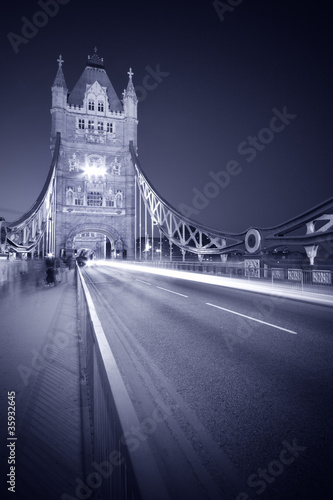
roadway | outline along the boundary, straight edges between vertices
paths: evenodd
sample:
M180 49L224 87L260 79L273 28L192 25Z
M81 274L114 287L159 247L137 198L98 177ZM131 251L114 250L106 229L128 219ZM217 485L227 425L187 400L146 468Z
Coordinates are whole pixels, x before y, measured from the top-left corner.
M332 308L238 290L102 265L83 268L83 273L93 297L97 311L140 421L145 423L146 434L136 435L135 440L148 439L173 500L216 499L247 499L288 500L306 498L320 499L329 498L332 492L331 479L333 448L333 372L332 363L333 341L333 319ZM157 408L165 414L163 422L149 426L149 419Z

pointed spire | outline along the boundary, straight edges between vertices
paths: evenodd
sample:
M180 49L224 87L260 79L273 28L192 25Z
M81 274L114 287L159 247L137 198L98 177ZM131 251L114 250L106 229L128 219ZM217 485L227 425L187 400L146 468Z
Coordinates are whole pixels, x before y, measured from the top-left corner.
M62 87L67 89L67 87L64 76L62 68L62 64L65 62L63 61L61 54L57 60L58 64L58 70L53 84L52 87L59 86L57 87Z
M98 50L96 46L95 46L94 50L94 54L92 56L88 55L88 59L87 66L101 68L105 69L104 68L104 60L98 56L97 51Z
M132 81L132 76L135 74L132 72L132 68L130 68L127 74L129 75L129 80Z
M132 68L130 68L128 72L129 78L129 79L126 91L124 91L123 96L124 99L130 97L136 102L137 102L137 98L134 86L133 85L132 76L133 78L134 73L132 72Z

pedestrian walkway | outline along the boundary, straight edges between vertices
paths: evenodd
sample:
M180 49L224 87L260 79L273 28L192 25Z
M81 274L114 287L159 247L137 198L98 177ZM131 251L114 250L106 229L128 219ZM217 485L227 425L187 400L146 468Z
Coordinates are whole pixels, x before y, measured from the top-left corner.
M6 441L7 392L16 391L16 498L21 500L59 500L64 493L75 491L77 477L82 477L83 467L79 346L76 323L77 315L76 292L74 271L67 271L65 279L55 287L37 286L34 277L30 275L23 276L15 283L8 283L1 286L0 297L1 336L0 338L1 374L1 456L5 469L8 468ZM1 492L1 498L8 497Z

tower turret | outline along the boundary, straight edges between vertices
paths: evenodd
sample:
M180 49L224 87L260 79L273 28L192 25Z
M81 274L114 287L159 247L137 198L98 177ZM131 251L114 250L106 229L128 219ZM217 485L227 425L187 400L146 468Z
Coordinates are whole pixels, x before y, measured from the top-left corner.
M51 110L52 120L51 137L52 143L54 139L55 141L56 133L60 132L62 135L65 130L66 120L66 113L67 97L68 91L63 72L62 65L64 61L61 55L57 61L59 65L57 73L53 84L51 88L52 92L52 106Z
M130 68L128 73L129 77L127 88L123 94L123 101L125 118L126 122L125 129L125 139L127 144L132 140L135 147L137 144L137 126L138 122L137 117L137 105L138 101L135 90L133 84L132 77L134 74Z
M130 79L124 98L124 104L120 101L106 71L103 58L99 57L96 46L93 55L88 57L84 70L72 89L68 92L62 68L63 61L61 55L58 60L59 66L55 80L52 86L52 118L51 149L54 148L56 133L61 132L61 144L57 163L56 196L57 215L56 236L56 249L57 255L62 251L70 256L75 248L75 239L77 235L97 233L108 239L110 256L117 257L127 254L128 258L133 258L135 245L135 170L129 146L130 140L136 144L137 130L136 108L137 101L130 71Z

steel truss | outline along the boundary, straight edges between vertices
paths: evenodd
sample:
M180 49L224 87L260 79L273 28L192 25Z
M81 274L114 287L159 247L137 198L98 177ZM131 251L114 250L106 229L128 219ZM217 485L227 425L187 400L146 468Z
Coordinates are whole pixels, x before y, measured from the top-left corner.
M200 259L206 255L225 254L235 249L243 243L245 234L235 234L222 232L202 225L182 215L178 212L162 198L152 186L145 175L137 157L133 143L130 143L130 149L136 172L136 184L145 207L151 218L152 223L169 241L170 245L173 244L180 248L184 258L186 251L197 255ZM145 215L145 226L147 229L146 213ZM139 199L139 211L141 207Z
M186 252L198 255L200 260L205 256L221 254L221 258L234 251L253 255L280 247L293 248L303 246L312 264L319 245L326 246L333 254L333 198L332 198L301 215L275 227L263 229L250 228L243 233L226 233L209 228L182 215L171 206L161 197L148 180L141 166L133 144L131 142L130 149L133 162L136 172L136 184L145 207L151 217L152 222L169 241L181 249L184 258ZM304 231L303 235L295 234L301 227ZM141 205L139 200L140 213L139 217L141 226ZM145 228L147 228L146 215L145 216Z
M37 200L28 212L18 219L8 224L6 230L6 249L21 253L27 253L31 251L32 255L36 252L44 256L51 253L55 255L55 238L56 216L56 171L60 146L60 133L57 133L56 142L50 169L43 188Z

